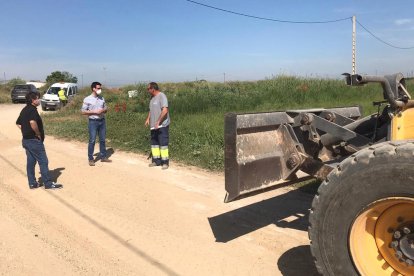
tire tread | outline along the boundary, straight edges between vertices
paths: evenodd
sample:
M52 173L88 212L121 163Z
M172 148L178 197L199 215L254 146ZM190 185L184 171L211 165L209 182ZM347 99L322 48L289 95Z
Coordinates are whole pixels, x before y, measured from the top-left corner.
M348 170L349 167L359 163L368 164L375 158L381 156L390 156L395 155L409 157L414 157L414 141L394 141L392 142L388 141L365 148L342 161L327 177L320 186L312 202L311 209L309 216L309 221L308 234L310 241L310 249L318 272L323 275L329 275L333 274L323 261L323 253L318 243L317 236L319 230L317 226L320 219L321 211L321 205L323 201L322 199L327 195L332 188L332 182L338 184L338 181L329 181L334 178L337 179Z

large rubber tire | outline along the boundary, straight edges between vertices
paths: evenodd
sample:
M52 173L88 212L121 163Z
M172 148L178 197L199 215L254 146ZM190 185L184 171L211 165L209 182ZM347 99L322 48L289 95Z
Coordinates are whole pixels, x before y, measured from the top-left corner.
M392 241L394 231L408 224L414 227L414 141L404 141L402 142L385 142L360 151L345 160L332 171L321 185L313 201L310 216L309 237L311 241L311 250L318 271L324 275L366 275L372 273L362 268L358 264L377 271L374 275L391 275L389 271L403 271L409 275L414 275L414 267L398 261L393 248L384 242L381 247L376 235L386 240ZM377 217L385 216L382 207L385 202L392 219L384 220L389 227L374 219L365 215L370 212L375 213ZM355 251L365 254L366 249L376 254L374 258L361 258ZM397 212L393 212L397 206L404 206L406 217L402 219ZM369 236L368 227L374 228L376 234ZM383 255L381 250L385 250L388 255ZM414 251L410 249L408 255L411 255ZM410 234L409 239L413 240L413 235ZM370 219L375 220L368 223Z

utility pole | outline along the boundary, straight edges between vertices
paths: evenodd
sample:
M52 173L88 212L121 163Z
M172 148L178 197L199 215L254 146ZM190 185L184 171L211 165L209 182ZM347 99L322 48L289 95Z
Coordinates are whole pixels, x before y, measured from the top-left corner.
M353 75L356 74L356 16L354 16L356 15L352 16L352 21L353 25L352 30L352 73Z
M224 79L224 84L226 81L225 77L226 73L223 73Z
M6 84L6 73L4 71L4 84Z
M83 88L84 87L83 78L83 74L81 74L81 87Z
M104 67L103 66L104 76L104 80L105 86L107 86L106 81L106 69L108 68Z

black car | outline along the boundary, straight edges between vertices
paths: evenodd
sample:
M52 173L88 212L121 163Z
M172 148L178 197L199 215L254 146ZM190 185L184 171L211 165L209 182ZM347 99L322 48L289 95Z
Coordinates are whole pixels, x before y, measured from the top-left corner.
M36 87L32 84L21 84L19 85L15 85L12 91L11 92L11 99L13 103L21 102L25 102L27 93L32 92L39 93L39 92Z

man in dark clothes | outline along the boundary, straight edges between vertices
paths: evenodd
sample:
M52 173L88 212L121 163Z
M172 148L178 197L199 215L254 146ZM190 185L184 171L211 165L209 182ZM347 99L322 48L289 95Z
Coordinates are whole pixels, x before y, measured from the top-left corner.
M45 138L42 120L37 110L37 106L40 106L39 94L34 92L29 92L26 96L26 101L27 105L23 108L16 122L16 124L21 130L23 138L22 141L23 148L25 148L27 157L27 175L30 189L38 188L40 184L36 181L35 174L35 167L37 161L40 167L41 175L45 188L46 189L55 189L64 187L60 184L57 184L51 181L48 166L48 160L43 142Z

